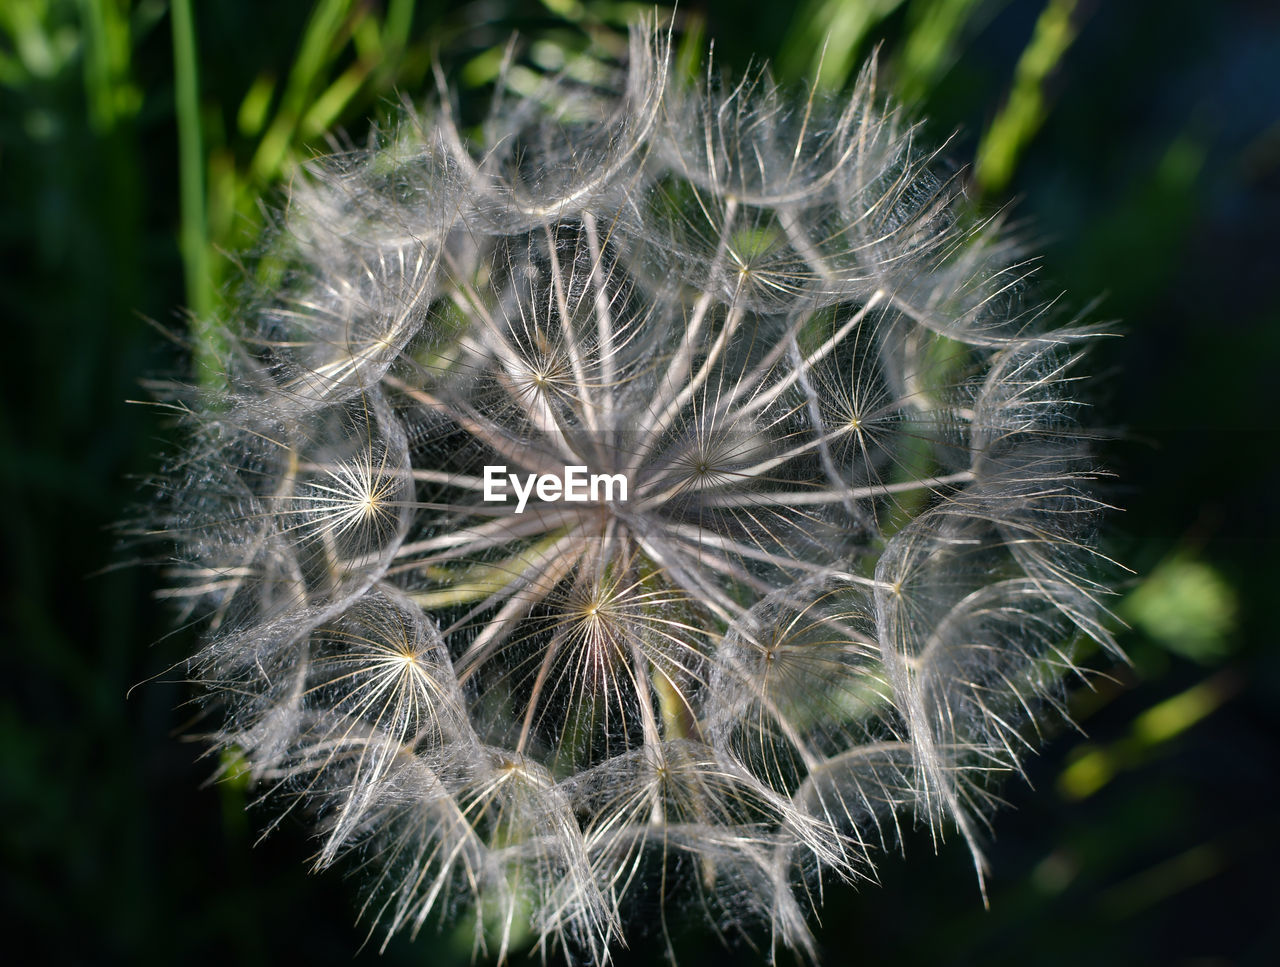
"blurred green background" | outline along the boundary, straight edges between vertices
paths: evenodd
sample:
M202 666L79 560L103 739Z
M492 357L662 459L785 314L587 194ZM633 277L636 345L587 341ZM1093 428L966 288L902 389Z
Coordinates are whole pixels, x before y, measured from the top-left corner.
M1271 0L1210 3L1175 0L805 0L799 3L682 2L678 16L688 52L714 37L716 61L732 71L767 57L785 82L811 77L838 91L879 44L883 83L943 142L982 210L1009 204L1045 253L1044 292L1091 311L1124 334L1095 352L1094 422L1113 433L1098 462L1110 470L1105 551L1130 567L1116 601L1132 666L1094 664L1106 676L1072 700L1084 732L1054 731L995 821L989 912L983 909L965 848L908 835L905 858L885 856L878 885L829 890L818 931L827 964L1271 964L1280 949L1280 649L1277 645L1276 409L1280 391L1280 8ZM299 823L254 846L260 819L244 813L245 790L206 782L215 765L181 735L194 710L181 683L149 683L194 647L154 599L159 576L118 548L111 525L125 516L170 427L144 406L146 377L190 371L188 310L211 319L278 190L300 161L393 115L398 96L425 97L436 57L467 97L480 98L512 29L527 40L526 61L545 71L616 52L620 28L645 5L552 0L415 3L410 0L2 0L0 15L0 315L12 341L0 354L0 533L4 536L0 724L0 848L5 946L26 942L52 963L371 962L378 947L355 922L357 883L304 873L311 846ZM452 932L392 941L381 964L466 963L468 943ZM695 928L678 941L687 964L715 955L715 942ZM659 940L641 936L622 962L657 962Z

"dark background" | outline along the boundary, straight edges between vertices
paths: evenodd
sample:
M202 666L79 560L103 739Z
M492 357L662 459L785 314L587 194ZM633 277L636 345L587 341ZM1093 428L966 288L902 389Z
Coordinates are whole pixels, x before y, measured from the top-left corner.
M1065 2L1075 39L1036 83L1043 123L1028 127L1009 179L991 178L975 158L1017 79L1045 0L774 3L682 2L684 28L715 39L716 60L731 71L770 57L784 80L811 73L814 50L830 30L829 61L856 64L880 41L886 87L906 91L932 142L959 131L946 153L969 170L975 204L990 210L1009 202L1045 254L1044 290L1116 326L1093 356L1094 423L1113 432L1099 460L1112 471L1104 549L1135 572L1117 579L1129 666L1092 659L1104 677L1072 701L1084 732L1053 732L994 820L989 912L983 908L964 845L909 834L904 857L885 856L875 884L830 889L817 931L827 964L1274 964L1279 947L1280 651L1277 647L1276 408L1280 378L1280 10L1274 2ZM425 94L434 53L468 93L485 84L484 56L512 30L571 50L627 18L620 5L499 1L466 4L197 2L191 34L199 66L198 96L185 107L176 83L171 10L161 0L7 0L0 17L0 533L4 537L0 722L0 911L6 948L28 943L49 963L372 962L379 942L355 924L358 884L305 871L312 844L297 824L254 846L262 817L244 813L245 790L207 782L216 764L181 736L193 710L172 666L194 648L153 596L160 580L112 530L146 494L137 487L170 429L154 411L125 401L146 398L145 377L185 370L187 350L164 334L186 331L184 305L216 312L234 263L224 254L252 243L259 208L296 159L325 146L314 125L333 120L357 140L399 92ZM968 11L949 66L920 79L902 53L922 19L949 8ZM465 963L467 942L450 932L392 941L381 963ZM337 19L312 76L300 72L307 32L326 13ZM340 76L358 79L357 92L323 118L302 117ZM209 272L194 280L178 244L183 225L199 229ZM182 171L204 175L206 208L180 206ZM293 109L281 160L258 153L268 132ZM697 928L679 941L686 964L718 954ZM197 154L179 155L179 115L203 136ZM659 941L644 937L620 960L657 962ZM257 78L270 89L263 121L244 102ZM359 37L367 22L386 28L380 55ZM866 31L845 29L870 9Z

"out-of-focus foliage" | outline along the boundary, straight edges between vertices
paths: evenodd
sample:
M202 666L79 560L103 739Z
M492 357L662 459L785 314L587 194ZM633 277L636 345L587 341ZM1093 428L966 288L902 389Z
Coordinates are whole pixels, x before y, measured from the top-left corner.
M1178 553L1159 564L1126 598L1120 611L1123 617L1158 643L1182 656L1207 663L1222 659L1230 650L1238 608L1237 596L1234 588L1212 564Z
M1006 203L1051 245L1046 292L1065 288L1073 305L1101 296L1095 318L1116 318L1123 335L1096 357L1107 387L1096 414L1117 432L1098 459L1114 473L1110 553L1137 572L1117 610L1133 627L1122 637L1132 665L1091 658L1111 680L1076 695L1072 709L1090 737L1059 736L1027 770L1038 791L1008 790L1019 809L1002 813L991 850L990 912L983 912L962 850L946 847L935 861L880 864L881 888L831 891L819 940L836 963L854 949L865 963L1263 962L1275 946L1276 779L1280 665L1267 604L1278 581L1270 390L1280 349L1280 306L1273 283L1280 204L1280 23L1265 2L1075 4L1058 0L818 0L797 4L681 3L686 71L704 68L690 53L714 37L716 61L741 69L752 55L774 59L781 81L815 75L837 90L879 44L882 80L928 121L932 142L960 131L947 150L987 210ZM187 329L182 307L216 314L239 269L234 254L259 233L262 207L335 129L354 141L434 86L432 61L482 105L515 28L541 70L589 70L592 45L608 49L638 6L571 1L470 3L10 0L0 6L0 305L10 340L0 424L0 485L3 489L5 693L0 705L0 847L11 936L34 936L50 961L278 960L284 953L325 961L360 944L345 885L299 877L305 834L290 827L259 848L237 786L197 787L216 767L171 736L190 729L182 685L155 684L124 692L189 652L188 642L165 640L148 568L117 569L108 525L121 516L165 422L123 400L147 396L137 383L151 372L187 372L205 337ZM390 962L466 960L470 942L429 937L388 948ZM681 952L696 963L707 941L690 936Z

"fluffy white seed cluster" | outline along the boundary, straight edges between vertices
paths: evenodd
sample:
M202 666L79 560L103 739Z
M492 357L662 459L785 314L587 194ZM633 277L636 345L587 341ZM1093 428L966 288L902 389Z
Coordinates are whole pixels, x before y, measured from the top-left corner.
M612 90L559 78L492 109L480 138L463 139L447 105L409 116L370 148L316 163L293 187L260 282L226 329L228 389L192 405L191 443L168 483L161 513L181 540L173 595L206 621L206 643L189 667L225 716L218 743L236 750L267 800L315 819L319 868L349 856L370 884L367 916L395 931L476 909L477 941L500 949L526 936L600 963L638 920L665 924L664 908L702 906L716 930L763 922L778 946L813 952L806 920L826 875L861 878L906 823L960 831L981 873L980 822L992 802L991 774L1017 769L1028 725L1053 697L1081 633L1110 647L1087 568L1095 503L1080 489L1089 469L1067 394L1085 332L1050 328L1024 291L1030 270L995 222L966 221L956 186L877 97L869 70L846 102L784 95L760 72L738 83L676 79L665 36L635 31L625 79Z

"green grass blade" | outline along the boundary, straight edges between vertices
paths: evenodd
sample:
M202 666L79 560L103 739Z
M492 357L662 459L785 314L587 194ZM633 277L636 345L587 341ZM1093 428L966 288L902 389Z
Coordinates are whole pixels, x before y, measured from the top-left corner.
M896 61L897 93L906 103L913 104L925 98L936 86L957 56L957 47L961 37L975 28L975 22L992 14L993 4L980 0L915 0L907 12L907 32L901 52Z
M1072 18L1077 0L1049 0L1037 22L1032 36L1016 67L1014 81L1008 100L985 133L979 146L975 166L975 182L981 191L988 194L1002 191L1011 179L1021 153L1041 126L1047 114L1043 88L1045 79L1059 63L1078 33Z
M874 27L900 7L903 0L809 0L791 21L793 25L780 51L777 66L779 76L787 80L803 79L815 81L820 87L830 89L839 88L848 80L861 54L861 47Z
M187 304L192 317L192 333L196 371L206 380L218 371L219 346L215 342L212 320L214 293L208 237L208 217L204 178L204 154L199 101L198 72L194 23L190 0L172 0L171 11L175 88L175 110L177 123L180 200L180 249L183 262Z

